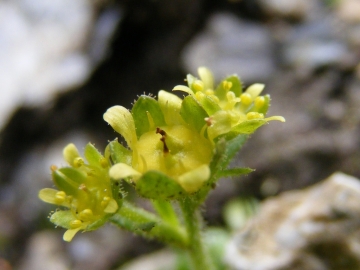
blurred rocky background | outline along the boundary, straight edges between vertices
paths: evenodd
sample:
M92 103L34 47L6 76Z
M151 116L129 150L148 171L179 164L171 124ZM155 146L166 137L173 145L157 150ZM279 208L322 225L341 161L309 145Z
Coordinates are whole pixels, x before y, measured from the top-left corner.
M252 136L234 163L255 168L256 172L239 179L224 179L208 199L205 215L209 225L223 226L222 207L229 199L241 196L252 196L262 200L288 190L300 189L320 181L337 171L360 178L360 0L354 0L138 0L0 0L0 236L0 269L41 270L83 269L92 270L117 268L130 259L161 248L160 244L143 240L108 226L95 232L78 235L70 244L62 242L62 229L54 229L46 217L52 207L37 200L38 189L51 186L49 166L53 164L64 165L61 154L63 147L69 142L75 143L80 149L90 140L101 149L108 140L117 136L101 118L107 108L116 104L128 106L139 94L171 89L182 82L188 72L195 73L198 66L205 65L212 69L218 79L236 72L247 86L255 82L266 83L265 90L273 100L269 115L283 115L287 120L286 124L272 123L262 128ZM311 207L323 209L323 203L313 199ZM360 219L359 212L353 210L354 219ZM317 269L333 269L326 266Z

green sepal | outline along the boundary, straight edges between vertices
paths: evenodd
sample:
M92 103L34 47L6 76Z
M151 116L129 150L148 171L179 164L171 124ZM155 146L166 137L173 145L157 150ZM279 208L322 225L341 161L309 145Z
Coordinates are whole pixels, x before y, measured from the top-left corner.
M187 194L185 190L173 179L160 172L156 171L148 171L140 178L136 182L136 189L138 194L146 198L153 199L159 199L163 200L176 199L180 198Z
M229 76L227 77L222 81L220 83L217 87L215 91L216 95L222 100L226 100L226 94L229 90L230 91L234 92L235 96L239 97L242 94L243 90L242 84L238 76L234 74L234 75ZM232 83L232 87L228 90L223 87L223 82L226 81L227 81Z
M106 214L105 216L99 219L98 219L94 222L90 224L86 227L86 231L92 231L97 229L104 225L109 219L113 214Z
M131 112L133 116L136 129L136 133L138 138L143 134L149 131L153 128L166 125L165 120L159 105L157 101L153 98L148 96L142 95L134 104ZM153 125L156 127L151 127L152 124L149 121L148 113L150 114L153 121Z
M99 166L100 162L100 161L103 157L101 153L97 150L93 144L89 143L85 146L84 153L84 155L89 164L93 166Z
M254 171L253 169L249 168L230 168L232 169L227 169L218 171L217 173L217 177L229 177L238 176L246 174L248 174Z
M66 194L70 195L74 195L79 193L79 187L81 184L86 182L87 177L85 173L77 169L70 167L66 167L57 170L52 173L53 180L56 186L57 186L59 190L63 190Z
M110 142L106 148L105 152L107 153L105 154L110 156L112 161L114 164L119 163L124 163L130 165L131 165L132 161L132 151L126 148L121 144L116 140Z
M255 119L251 120L248 120L241 123L231 128L232 131L244 134L250 134L263 125L267 123L268 122L264 119Z
M126 196L127 195L125 191L123 191L121 184L121 182L117 181L111 181L111 186L112 194L114 199L117 203L118 204L118 208L121 208L123 201Z
M226 135L219 139L224 141L223 142L223 143L218 142L220 143L220 148L222 144L222 148L223 147L221 150L218 148L216 149L220 152L218 154L222 155L218 162L219 162L218 167L219 169L224 170L227 168L231 160L232 160L236 153L238 153L247 140L249 136L245 134L241 134L231 139L228 139Z
M206 123L205 118L209 116L206 112L194 98L193 96L188 96L186 97L185 97L182 103L180 114L186 123L188 124L197 131L200 132Z
M204 97L199 100L201 101L199 101L201 105L207 113L208 115L212 115L216 113L217 111L221 110L221 107L215 102L211 96L209 96L205 95Z
M70 222L75 219L71 211L69 210L59 210L52 214L50 218L50 221L57 226L64 227L62 228L70 229Z

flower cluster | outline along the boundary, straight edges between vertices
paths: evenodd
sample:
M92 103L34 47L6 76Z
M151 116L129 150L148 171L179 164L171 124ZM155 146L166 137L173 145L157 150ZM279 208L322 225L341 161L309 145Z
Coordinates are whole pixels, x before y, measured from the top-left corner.
M63 152L64 158L70 166L58 169L54 166L51 167L53 181L58 190L49 188L42 189L39 193L40 199L46 202L67 208L67 210L58 210L51 215L50 220L57 225L68 229L65 233L63 237L65 241L71 241L75 234L80 230L92 230L91 225L95 228L101 225L99 222L108 214L115 213L119 207L119 203L114 198L112 185L108 173L110 166L108 159L102 156L92 144L87 144L84 153L87 163L83 160L74 144L70 144L65 147Z
M237 75L232 75L226 78L214 89L214 83L213 76L210 70L204 67L199 67L198 72L200 79L195 77L190 74L187 77L188 86L178 85L172 90L186 92L199 103L209 116L205 120L208 126L207 130L207 134L210 140L213 140L220 135L232 132L239 134L248 134L252 133L261 126L271 120L277 120L285 123L284 117L276 116L265 118L265 116L269 107L270 95L259 96L264 88L264 84L254 84L250 86L243 93L242 84Z

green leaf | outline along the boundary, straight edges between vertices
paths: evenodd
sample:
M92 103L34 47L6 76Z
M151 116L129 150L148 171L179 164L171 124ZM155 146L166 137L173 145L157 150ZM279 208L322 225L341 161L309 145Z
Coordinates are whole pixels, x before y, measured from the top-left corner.
M133 116L136 128L136 133L139 138L143 134L159 126L165 126L165 120L159 105L157 101L153 98L148 96L142 95L135 103L133 107L131 112Z
M64 227L62 228L70 229L70 222L75 219L71 211L69 210L63 210L61 211L57 211L51 215L50 220L53 223L57 226Z
M250 134L263 125L267 123L268 122L264 119L255 119L251 120L248 120L241 123L237 125L232 128L232 131L244 134Z
M89 164L94 166L98 166L100 165L100 161L103 157L100 152L96 149L94 145L90 143L89 143L85 146L84 155Z
M244 174L248 174L254 171L253 169L249 168L234 168L230 169L227 169L218 171L217 173L217 177L228 177L239 176Z
M116 140L114 140L108 144L107 148L109 152L111 159L112 160L114 164L119 163L124 163L130 165L131 165L132 161L132 151L126 148Z
M189 96L185 97L182 103L180 114L186 123L190 125L192 127L199 132L201 131L205 124L206 124L205 119L208 115L206 112L194 98L193 96Z
M242 85L242 84L238 76L234 74L225 78L217 87L215 92L218 97L222 100L226 100L226 94L229 90L233 92L234 92L235 96L239 97L242 93L243 92ZM232 83L232 87L228 90L226 90L223 86L223 82L226 81L227 81Z
M140 195L146 198L166 200L171 199L177 199L182 197L186 195L186 191L174 180L170 178L164 174L157 171L149 171L136 181L136 189L139 194Z

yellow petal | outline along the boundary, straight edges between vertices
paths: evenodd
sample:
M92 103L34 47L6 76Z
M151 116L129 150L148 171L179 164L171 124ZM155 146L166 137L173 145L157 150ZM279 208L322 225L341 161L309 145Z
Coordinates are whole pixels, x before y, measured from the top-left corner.
M172 91L182 91L187 93L191 95L194 95L194 93L189 87L182 85L178 85L174 87Z
M199 67L198 69L198 73L200 78L204 83L204 89L206 90L215 88L213 86L213 83L214 81L212 72L207 68L205 67Z
M265 86L266 85L262 84L257 83L255 84L254 84L248 87L246 91L244 92L250 94L252 98L253 99L254 99L258 96L260 95L263 90Z
M82 228L80 226L79 228L73 229L69 229L64 233L63 238L64 241L70 242L78 231Z
M134 169L130 166L126 164L122 163L118 163L111 167L111 168L109 172L110 177L116 180L125 179L123 178L132 177L137 178L141 176L141 173Z
M132 116L130 112L125 108L121 106L114 106L110 108L109 108L104 115L104 120L110 124L115 131L116 131L123 136L127 143L130 148L132 148L132 147L137 140L134 121Z
M165 119L165 121L168 125L172 125L183 124L183 121L181 117L180 112L182 101L182 99L181 99L175 95L166 91L161 90L158 94L158 102Z
M63 156L65 160L70 166L74 166L74 161L75 159L80 157L78 150L74 144L70 143L63 149Z
M111 199L108 204L104 210L105 213L115 213L117 211L118 207L118 205L114 199Z
M267 121L275 120L279 121L284 122L286 121L284 117L280 116L274 116L270 117L263 119Z
M59 198L57 198L57 194L61 193L57 190L49 188L45 188L41 190L40 189L38 196L41 200L47 203L48 203L65 206L69 206L68 202L59 200Z
M189 193L192 193L198 191L207 180L209 179L210 175L210 170L209 165L205 164L199 167L180 176L178 179L179 184Z

